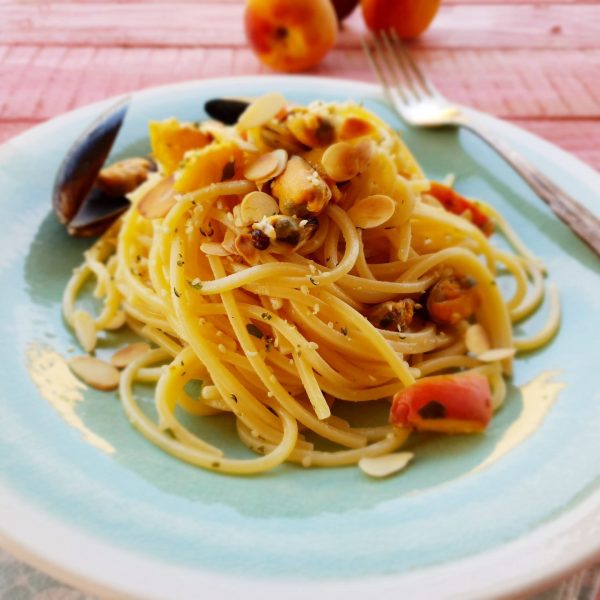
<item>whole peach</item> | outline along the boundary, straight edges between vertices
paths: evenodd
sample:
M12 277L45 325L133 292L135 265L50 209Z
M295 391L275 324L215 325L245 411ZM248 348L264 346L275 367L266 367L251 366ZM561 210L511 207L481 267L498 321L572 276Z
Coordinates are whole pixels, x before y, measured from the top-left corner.
M360 0L367 27L373 31L394 29L400 38L407 39L415 38L427 29L437 12L440 4L440 0Z
M290 72L308 69L319 62L336 41L338 27L336 15L331 0L248 0L246 5L245 26L248 39L253 49L261 61L275 70Z

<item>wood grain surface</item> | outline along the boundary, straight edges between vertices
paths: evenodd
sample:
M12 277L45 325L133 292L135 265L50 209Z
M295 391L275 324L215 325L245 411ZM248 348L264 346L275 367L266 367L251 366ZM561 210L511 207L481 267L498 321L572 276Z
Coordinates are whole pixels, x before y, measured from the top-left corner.
M107 96L159 84L224 75L268 73L247 47L242 21L244 7L242 0L181 0L177 2L124 0L108 2L100 0L70 1L0 0L0 142L50 117ZM412 47L413 53L444 94L454 100L511 120L575 154L600 170L600 3L596 0L502 0L444 0L432 27ZM359 44L365 30L360 11L356 11L343 27L336 47L311 74L331 76L368 81L374 80Z

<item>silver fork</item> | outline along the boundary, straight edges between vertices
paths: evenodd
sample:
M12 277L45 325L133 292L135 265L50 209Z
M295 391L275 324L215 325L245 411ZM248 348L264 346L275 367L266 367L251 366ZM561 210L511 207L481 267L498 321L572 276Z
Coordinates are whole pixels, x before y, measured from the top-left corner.
M389 32L383 31L373 35L370 42L363 38L363 46L367 56L390 102L404 121L413 126L431 128L447 126L466 128L482 139L501 155L521 176L538 196L548 204L552 211L600 256L600 220L586 208L567 194L538 169L500 140L496 138L479 125L472 122L467 115L441 95L423 73L393 30Z

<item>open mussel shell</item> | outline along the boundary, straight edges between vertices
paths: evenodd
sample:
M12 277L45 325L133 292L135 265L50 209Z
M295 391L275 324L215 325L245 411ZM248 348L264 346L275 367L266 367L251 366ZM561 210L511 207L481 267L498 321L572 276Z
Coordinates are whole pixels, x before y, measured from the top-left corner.
M205 111L210 117L227 125L233 125L237 122L239 117L249 105L249 102L240 99L226 98L215 98L207 101L204 107Z
M93 187L91 191L86 195L86 198L80 209L72 220L66 224L68 233L73 236L78 237L90 237L100 235L106 231L113 222L118 217L129 208L130 204L129 200L123 196L116 197L112 196L107 196L102 190L97 187Z
M116 217L127 209L129 202L124 196L109 196L95 185L97 177L109 154L126 115L130 102L129 98L125 98L101 115L73 144L60 167L54 183L52 199L53 208L60 222L66 225L70 235L87 236L96 235L105 230Z

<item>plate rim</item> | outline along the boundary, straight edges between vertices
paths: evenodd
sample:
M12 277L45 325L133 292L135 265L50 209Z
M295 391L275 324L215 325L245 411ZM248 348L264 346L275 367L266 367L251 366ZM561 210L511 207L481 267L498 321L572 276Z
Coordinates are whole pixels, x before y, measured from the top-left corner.
M28 500L12 491L0 480L0 506L3 514L11 514L10 522L0 522L0 545L13 555L62 580L94 594L136 598L190 597L190 583L202 583L204 592L213 599L227 598L242 585L249 598L276 599L284 592L287 598L300 598L292 579L273 581L234 576L173 565L114 546L81 532L71 525L29 504ZM409 594L413 598L445 598L454 596L464 598L499 597L539 591L578 569L589 565L600 557L600 489L558 517L517 539L479 554L398 575L368 577L348 582L337 580L302 583L302 598L308 590L318 597L343 591L348 600L353 600L377 591ZM119 94L69 111L31 128L0 145L0 162L5 153L37 136L85 113L96 114L102 107L130 95L135 101L176 88L180 90L222 82L270 83L274 87L280 86L283 90L305 85L323 86L339 93L348 93L383 100L380 87L375 84L352 80L317 76L259 75L255 76L208 78L150 87L127 94ZM534 134L501 119L473 109L463 108L473 119L491 129L498 135L517 139L520 145L553 161L559 160L565 169L589 186L600 183L600 173L575 156ZM580 201L599 216L600 204L590 195ZM516 553L528 552L529 562L509 560ZM53 541L61 537L61 558L57 560ZM101 575L109 564L111 568L111 584ZM545 556L534 561L536 546ZM483 576L472 575L486 566L489 570ZM489 565L494 565L495 575L490 580ZM554 549L554 559L548 559L548 549ZM429 585L423 597L423 584ZM115 566L119 573L118 579L114 575ZM456 586L461 579L468 583Z

